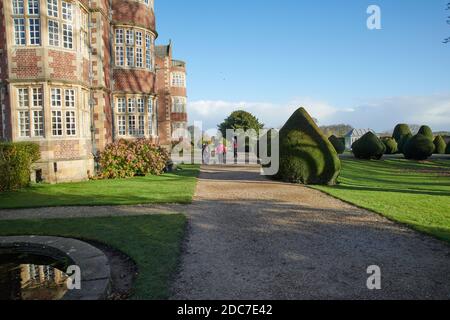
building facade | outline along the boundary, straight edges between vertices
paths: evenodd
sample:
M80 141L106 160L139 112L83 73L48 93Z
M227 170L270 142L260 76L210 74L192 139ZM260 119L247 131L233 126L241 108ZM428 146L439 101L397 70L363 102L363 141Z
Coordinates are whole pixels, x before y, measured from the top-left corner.
M157 92L159 107L158 119L159 127L159 136L161 144L168 145L174 140L184 137L185 130L187 130L187 105L186 82L186 69L185 62L172 59L172 45L170 42L169 45L157 46L156 51L157 85Z
M167 72L158 69L155 41L157 37L153 0L1 0L0 8L0 139L10 141L30 141L38 143L41 149L41 160L35 164L35 177L50 182L61 182L87 179L90 174L94 174L94 155L108 144L118 139L148 138L165 145L170 145L171 133L165 129L173 127L172 120L187 120L187 117L166 115L166 98L173 90L166 91L166 79L158 79ZM180 68L185 76L185 67L174 67L175 62L169 61L169 78L173 69ZM160 112L157 105L161 99L163 107ZM160 83L165 89L157 88ZM185 85L182 94L186 96Z

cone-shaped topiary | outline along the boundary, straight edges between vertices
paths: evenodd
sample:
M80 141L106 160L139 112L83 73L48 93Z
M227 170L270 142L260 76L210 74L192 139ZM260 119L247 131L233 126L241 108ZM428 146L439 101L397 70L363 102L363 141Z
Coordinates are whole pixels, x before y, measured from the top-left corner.
M335 184L341 168L341 164L338 156L333 146L323 134L304 108L300 108L293 114L280 131L280 165L278 173L275 178L290 182L308 184L322 184L331 185Z
M396 141L398 144L402 137L403 137L407 135L412 135L411 131L408 125L406 124L398 124L395 128L392 136Z
M328 138L328 139L335 149L338 154L343 154L345 150L345 145L342 141L342 140L338 138L334 135L333 135Z
M426 136L421 134L417 134L410 139L408 141L404 147L404 155L406 159L421 160L425 160L429 158L433 153L435 147L433 141Z
M434 138L433 132L431 128L428 126L423 125L420 129L419 128L418 134L421 134L425 136L431 140L435 139Z
M442 136L438 135L434 140L435 149L434 152L436 154L445 154L446 150L446 145L445 141Z
M393 154L397 153L398 149L398 145L394 138L386 137L388 138L383 138L382 141L386 147L385 154Z
M381 159L386 149L386 147L382 141L372 132L369 132L364 135L352 145L352 151L356 158L361 159L377 159L377 160Z
M403 136L398 143L398 152L403 154L404 148L404 147L406 144L413 136L412 134L408 134L404 136Z

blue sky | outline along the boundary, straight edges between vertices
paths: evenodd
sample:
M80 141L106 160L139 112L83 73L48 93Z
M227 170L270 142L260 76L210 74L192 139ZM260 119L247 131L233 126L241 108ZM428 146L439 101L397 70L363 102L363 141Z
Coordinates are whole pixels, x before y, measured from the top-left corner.
M295 108L302 105L323 124L346 122L356 127L370 127L380 131L390 129L396 122L425 123L432 125L435 130L450 129L450 45L443 45L441 40L450 35L450 26L446 24L446 0L417 1L389 0L327 0L319 1L283 0L274 1L262 0L155 0L155 6L160 44L172 39L174 46L174 56L188 62L188 80L189 112L191 120L204 120L204 127L213 127L234 109L244 108L254 113L267 125L277 127L283 124ZM381 8L382 30L367 30L367 6L375 4Z

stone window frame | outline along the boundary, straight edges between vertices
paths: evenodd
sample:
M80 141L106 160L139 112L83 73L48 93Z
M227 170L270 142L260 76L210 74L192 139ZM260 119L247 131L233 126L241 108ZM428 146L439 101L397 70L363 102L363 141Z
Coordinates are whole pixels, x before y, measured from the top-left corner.
M117 129L116 130L117 135L122 138L141 138L154 135L153 129L154 123L149 124L154 121L154 113L150 114L149 103L150 100L153 111L155 100L155 96L138 94L119 94L114 97L115 106L116 122ZM138 99L141 99L142 103L138 103Z
M184 72L178 71L174 71L172 72L171 73L171 80L170 78L171 87L176 87L185 88L186 86L186 75Z
M47 26L48 38L48 46L53 47L60 48L65 50L69 50L73 51L76 47L75 42L76 33L75 26L75 16L76 6L69 1L59 0L47 0L47 20L48 28ZM55 24L57 24L57 36L58 40L55 44L55 37L50 37L50 22L52 22L54 28ZM68 12L68 8L70 8L70 15ZM55 3L57 4L55 8ZM54 33L54 30L51 31Z
M44 101L44 93L43 86L35 85L20 85L15 87L16 101L17 105L16 109L17 119L17 137L20 139L41 139L45 137L45 124ZM25 131L25 135L22 134L22 128L24 119L26 122ZM20 92L26 92L26 96L20 97L22 96ZM20 102L23 101L23 104Z
M129 69L137 69L141 70L154 71L154 42L155 36L150 32L142 28L119 25L114 27L114 55L115 67Z
M187 98L182 96L172 96L172 105L171 112L174 113L186 113L187 107Z
M13 46L41 46L42 40L42 25L40 16L41 10L39 1L33 0L9 0L11 5L11 11L13 32ZM38 4L37 10L35 5L30 6L31 3Z
M50 96L51 124L51 136L54 138L72 138L80 136L80 130L78 126L79 123L77 105L78 90L76 87L58 86L52 86L49 88ZM59 94L57 95L53 94L55 93L59 90ZM69 96L66 94L72 92ZM57 98L55 101L53 97Z

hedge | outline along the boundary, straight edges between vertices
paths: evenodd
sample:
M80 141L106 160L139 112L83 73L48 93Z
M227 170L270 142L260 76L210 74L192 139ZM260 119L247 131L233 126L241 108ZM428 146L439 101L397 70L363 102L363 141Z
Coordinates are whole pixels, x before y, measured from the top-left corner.
M119 140L107 146L104 151L97 154L97 159L100 166L99 174L99 178L109 179L126 178L137 176L154 175L160 175L164 170L169 159L169 155L164 148L154 145L151 140L145 139L140 139L132 141L124 140Z
M435 147L433 141L426 136L421 134L417 134L410 139L409 140L404 147L404 155L406 159L421 160L425 160L429 158L433 154Z
M368 159L366 160L374 159L378 160L382 158L386 150L386 146L384 144L380 139L380 138L373 133L369 132L364 135L358 140L353 143L352 147L352 151L356 158L361 159Z
M448 154L450 154L450 141L447 145L445 153Z
M402 138L403 137L409 135L413 136L412 135L410 128L407 124L398 124L394 129L393 136L392 136L398 144Z
M437 154L445 154L446 150L446 145L445 141L442 136L439 135L434 139L434 143L433 141L435 148L434 153Z
M0 191L12 191L20 189L29 185L30 183L30 176L32 164L40 159L40 149L38 144L26 142L0 142Z
M404 136L403 136L398 143L398 152L400 153L404 153L404 147L407 143L413 136L412 134L408 134Z
M328 139L335 149L338 154L343 154L345 150L345 144L341 141L343 140L339 138L334 135L333 135L328 138Z
M341 168L341 164L338 156L333 146L323 134L304 108L300 108L293 114L280 131L280 166L279 171L275 178L288 182L308 184L322 184L331 185L335 184Z
M418 133L419 134L423 135L433 141L434 137L432 129L428 126L423 125L419 130Z
M382 141L386 147L385 154L391 155L392 154L396 154L398 150L398 145L394 138L392 138L386 137L388 138L383 138Z

